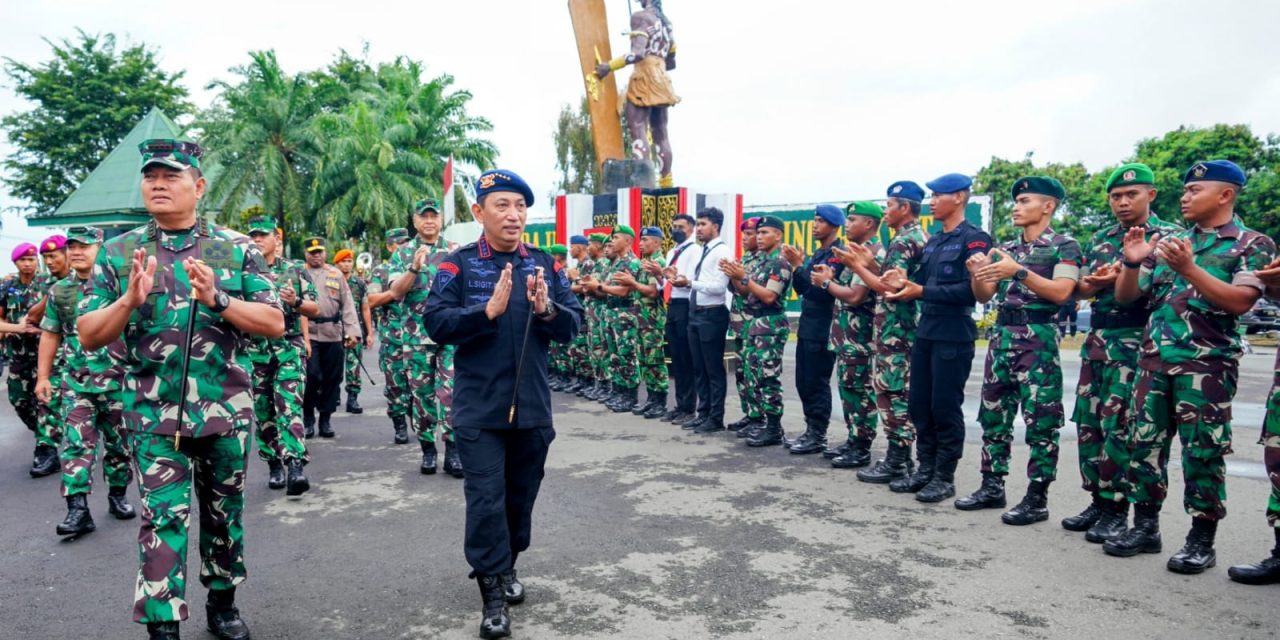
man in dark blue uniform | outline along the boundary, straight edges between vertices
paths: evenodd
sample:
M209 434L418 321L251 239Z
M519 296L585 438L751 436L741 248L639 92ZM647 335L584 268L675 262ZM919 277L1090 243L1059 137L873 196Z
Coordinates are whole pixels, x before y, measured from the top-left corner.
M455 251L436 267L425 313L427 332L436 343L456 345L453 412L456 443L465 474L466 523L464 553L483 596L482 638L509 637L511 624L507 605L523 602L525 593L514 568L518 554L529 547L532 511L542 478L549 446L554 438L546 357L550 342L570 343L579 329L583 309L570 291L570 281L550 255L521 241L528 208L535 200L531 189L516 173L497 169L481 174L472 211L485 230L480 240Z
M924 248L920 267L913 279L897 270L888 271L881 277L885 282L902 289L885 297L893 302L921 299L921 315L911 357L911 380L908 399L910 416L917 429L917 448L918 470L913 475L893 481L889 487L896 492L912 492L920 502L939 502L954 495L954 471L962 455L965 432L963 411L964 389L972 365L977 330L972 314L976 300L966 262L971 255L988 253L992 246L991 236L965 220L965 210L970 196L971 178L960 174L948 174L926 184L931 192L931 213L944 229L930 238Z
M795 292L802 297L801 313L798 326L795 368L796 374L796 388L802 403L806 426L805 432L788 446L792 454L810 454L823 451L826 446L826 435L832 409L831 378L835 363L835 353L828 349L835 299L828 291L814 283L812 270L815 265L827 264L832 270L830 279L837 280L845 268L833 251L833 247L843 248L844 244L838 235L845 222L845 212L834 205L824 204L816 208L811 236L820 244L817 250L807 261L800 249L789 245L783 245L782 254L793 266L792 284ZM832 457L844 454L842 449L833 451Z

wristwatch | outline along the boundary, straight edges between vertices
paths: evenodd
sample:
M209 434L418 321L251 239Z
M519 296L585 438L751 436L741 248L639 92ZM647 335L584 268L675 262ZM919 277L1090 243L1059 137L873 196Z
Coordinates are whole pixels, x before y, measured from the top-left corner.
M1016 272L1013 277L1015 281L1021 282L1025 280L1028 276L1029 272L1027 268L1023 267Z
M820 287L823 291L827 291L828 290L831 283L831 279L830 281L829 279L824 281L823 282L820 286Z
M541 313L535 312L534 315L540 319L545 319L555 314L556 310L554 304L548 304L547 308Z
M738 282L744 287L749 287L750 282L749 278L744 277Z
M231 302L229 295L225 292L220 290L216 292L214 299L214 303L211 309L214 313L220 314L226 310L230 306Z

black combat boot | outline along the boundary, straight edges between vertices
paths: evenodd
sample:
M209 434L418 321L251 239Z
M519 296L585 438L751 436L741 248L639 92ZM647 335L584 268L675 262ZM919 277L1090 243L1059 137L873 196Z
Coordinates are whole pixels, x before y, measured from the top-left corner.
M569 383L562 391L566 393L577 394L582 389L585 384L585 380L578 376L572 376Z
M423 455L420 466L420 472L425 475L434 475L437 471L437 451L434 442L419 441Z
M632 409L633 415L642 416L648 411L655 401L655 395L652 391L648 391L646 399L643 403L637 403L636 407Z
M752 447L760 447L773 446L781 444L783 440L783 430L781 424L781 415L767 415L765 425L761 428L757 430L755 434L747 439L747 446Z
M751 420L750 416L744 415L741 419L731 423L726 424L726 429L735 432L739 432L750 424Z
M503 638L511 636L511 623L504 584L501 576L494 575L476 577L483 601L482 620L480 624L480 637L484 639Z
M832 459L831 464L833 468L857 468L864 467L870 464L870 450L871 440L867 439L857 439L850 441L851 447L844 453Z
M45 445L36 445L33 455L33 463L29 472L30 476L34 478L48 476L59 470L59 462L57 448Z
M1199 518L1193 518L1191 530L1188 534L1183 548L1168 559L1167 570L1177 573L1186 574L1199 574L1216 565L1216 554L1214 546L1218 521Z
M1061 522L1061 526L1068 531L1078 532L1087 531L1095 525L1107 512L1107 504L1097 492L1093 492L1091 504L1077 515L1064 518Z
M1264 585L1280 583L1280 528L1275 528L1276 544L1270 556L1254 564L1244 564L1232 566L1228 570L1228 575L1231 580L1244 584L1253 585Z
M920 502L927 503L938 503L955 495L954 474L958 461L951 461L936 466L932 478L927 485L915 493L915 499Z
M315 415L313 409L304 408L303 414L304 434L304 439L311 439L315 437Z
M399 445L407 444L409 441L407 430L407 421L405 416L396 416L391 418L394 433L393 443Z
M1129 557L1142 553L1159 553L1163 550L1159 526L1159 507L1151 503L1139 503L1135 506L1134 521L1134 526L1118 537L1105 542L1103 546L1104 552L1110 555L1120 557Z
M110 487L108 495L108 512L115 518L119 520L126 520L133 519L136 515L135 509L128 501L126 494L127 487Z
M651 396L652 400L650 407L642 414L642 417L649 420L661 418L666 413L667 393L661 392Z
M824 458L833 459L838 457L848 452L852 447L854 442L852 438L849 438L840 445L826 448L822 453Z
M1119 502L1104 502L1102 515L1098 520L1086 533L1085 539L1089 542L1099 544L1117 538L1127 532L1129 505L1127 501Z
M709 417L695 414L689 418L678 423L685 430L694 430L700 427L709 421Z
M693 429L693 432L697 434L708 434L723 431L726 429L722 421L718 419L713 419L708 417L705 421Z
M333 438L335 435L331 425L331 413L322 412L319 416L318 428L319 436L322 438Z
M908 476L910 447L890 442L885 458L870 469L857 472L858 479L863 482L875 484L888 484L898 479Z
M822 452L826 447L827 442L826 433L826 425L820 427L814 423L810 423L804 433L788 447L791 454L806 455Z
M984 473L982 483L979 489L969 496L955 501L954 506L960 510L970 511L993 508L1006 508L1006 498L1003 477L989 473Z
M1023 526L1047 520L1049 516L1047 505L1047 494L1049 483L1041 481L1032 481L1022 501L1012 509L1002 514L1001 519L1006 524L1014 526Z
M736 432L736 437L747 439L757 436L766 426L766 422L762 419L757 418L749 420L746 426Z
M510 571L501 575L504 588L504 593L507 604L512 605L518 605L523 603L526 597L524 585L519 580L517 576L517 572L513 567Z
M565 380L561 374L552 372L548 377L548 389L553 392L558 392L562 391L565 385Z
M249 640L250 632L234 604L235 588L224 590L210 590L206 604L207 629L221 640Z
M897 493L917 493L931 482L935 471L935 464L931 461L927 462L920 459L918 469L914 472L905 477L890 481L890 491Z
M638 401L638 388L624 388L621 392L620 400L614 405L610 407L611 411L618 413L632 412L635 409Z
M345 408L348 413L353 414L363 414L363 409L359 404L357 395L350 392L348 392L347 400Z
M155 622L146 624L149 640L180 640L180 622Z
M601 396L600 401L606 408L611 409L622 400L622 390L621 386L614 383L609 383L605 391Z
M605 388L606 383L597 380L589 387L583 391L582 396L586 399L593 401L598 401Z
M96 526L91 516L87 503L87 497L84 493L65 497L68 510L64 521L55 527L57 534L64 536L76 536L86 534L95 530Z
M288 460L287 465L287 487L286 494L290 496L297 496L302 494L309 490L310 486L309 481L303 471L304 465L303 461L297 458Z
M445 446L444 467L444 472L452 477L460 479L464 478L464 472L457 446L450 440L446 440Z
M269 470L268 483L269 489L276 490L283 489L286 484L286 479L284 466L282 462L278 460L269 460L268 465Z

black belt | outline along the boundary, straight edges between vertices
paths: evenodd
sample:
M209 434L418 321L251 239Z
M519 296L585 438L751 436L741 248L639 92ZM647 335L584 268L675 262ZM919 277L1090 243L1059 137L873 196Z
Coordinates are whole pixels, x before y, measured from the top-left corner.
M971 315L973 311L973 305L953 305L937 303L924 303L922 306L922 313L926 315L955 316L962 316L967 317Z
M785 309L769 309L771 310L755 311L748 311L746 312L749 317L754 318L771 317L785 314Z
M1135 310L1119 311L1091 316L1090 321L1091 329L1138 328L1145 328L1150 316L1150 311L1144 310Z
M682 298L672 297L668 303L673 306L678 304L682 304L686 305L690 302L688 297Z
M693 310L696 312L708 312L713 311L717 309L725 309L724 305L699 305Z
M331 316L329 317L318 317L310 319L311 324L318 324L337 323L341 321L341 316Z
M996 324L1003 326L1016 326L1051 323L1055 321L1057 314L1057 310L1032 310L1010 309L1001 309L998 313Z

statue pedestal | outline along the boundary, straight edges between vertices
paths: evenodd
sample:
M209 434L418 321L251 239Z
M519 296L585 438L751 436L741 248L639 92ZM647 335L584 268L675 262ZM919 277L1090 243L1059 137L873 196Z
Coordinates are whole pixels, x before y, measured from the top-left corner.
M625 160L606 160L602 169L602 186L600 193L615 193L620 190L636 187L648 189L656 188L658 178L653 162L646 160L640 160L629 159Z

